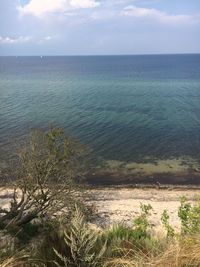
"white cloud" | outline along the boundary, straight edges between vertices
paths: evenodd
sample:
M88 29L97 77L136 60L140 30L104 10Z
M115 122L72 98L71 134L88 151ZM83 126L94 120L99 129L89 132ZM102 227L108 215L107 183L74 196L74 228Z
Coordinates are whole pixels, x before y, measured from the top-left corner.
M0 44L13 44L20 43L24 43L28 42L32 40L32 37L28 36L21 36L13 38L11 37L4 37L0 36Z
M41 43L49 41L50 41L54 38L51 36L46 36L38 38L30 36L25 36L13 37L5 36L7 37L0 36L0 44L15 44L26 43L30 42Z
M30 2L23 6L21 4L18 8L21 14L31 14L38 17L42 17L48 14L55 13L60 12L58 13L62 13L66 12L70 10L82 8L93 8L99 5L99 3L94 0L30 0Z
M71 6L75 8L90 8L94 7L99 6L99 2L95 2L94 0L71 0L70 3Z
M50 41L54 39L55 35L54 37L50 36L43 36L45 37L35 38L34 39L35 43L40 44L42 44Z
M99 11L99 10L96 12L92 12L90 16L91 19L94 20L101 20L110 19L116 16L117 15L115 11L109 10L103 10Z
M42 39L45 41L49 41L52 40L52 36L46 36Z
M19 6L19 10L21 13L22 14L31 14L35 16L41 16L45 14L46 13L56 12L61 10L64 9L66 0L31 0L30 2L23 6Z
M192 18L192 16L179 14L177 15L171 15L159 10L151 8L147 8L137 7L132 5L130 6L125 7L121 13L121 15L126 16L130 16L138 18L144 18L144 17L156 19L164 23L178 23L189 22Z

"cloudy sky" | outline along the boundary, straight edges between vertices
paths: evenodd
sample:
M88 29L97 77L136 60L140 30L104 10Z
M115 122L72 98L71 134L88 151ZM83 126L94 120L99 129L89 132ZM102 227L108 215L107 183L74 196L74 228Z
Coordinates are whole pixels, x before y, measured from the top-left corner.
M200 53L200 0L0 0L0 55L85 55L96 54L100 55L111 54L144 54L167 53Z

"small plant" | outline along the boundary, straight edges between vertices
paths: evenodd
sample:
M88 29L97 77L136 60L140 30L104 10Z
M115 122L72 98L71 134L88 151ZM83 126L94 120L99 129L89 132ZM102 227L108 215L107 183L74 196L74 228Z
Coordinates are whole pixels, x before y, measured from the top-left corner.
M167 236L168 238L170 237L174 237L175 233L175 231L173 227L169 224L169 215L167 211L168 210L164 210L161 217L161 221L164 227L167 232Z
M107 258L114 257L118 257L122 255L123 251L124 250L128 250L133 248L134 247L138 246L137 234L134 229L131 228L124 224L118 224L114 225L109 229L103 232L101 236L98 241L99 246L100 246L105 243L106 240L107 244L105 255Z
M76 207L73 218L72 217L69 233L65 232L64 236L64 240L66 244L66 246L70 248L70 254L68 257L59 253L55 248L54 251L58 257L63 263L63 265L60 265L57 261L56 264L57 266L63 266L67 267L71 266L76 267L92 267L99 266L102 257L106 249L106 243L99 249L98 247L98 253L95 249L96 242L99 236L98 232L90 229L88 225L85 221L85 217L78 207Z
M146 253L148 247L152 245L152 246L156 245L156 240L152 238L148 231L151 226L150 221L149 223L148 217L150 214L150 210L152 209L151 205L146 205L141 204L140 206L141 212L139 216L135 218L133 222L133 226L131 227L127 225L123 224L114 225L113 227L103 234L104 238L107 238L107 244L106 257L111 258L115 257L120 258L125 254L140 253L138 252Z
M181 199L181 206L179 207L178 214L179 217L181 222L181 230L182 234L189 234L200 233L200 201L198 198L196 201L193 205L187 201L187 198L183 197Z
M124 224L117 224L115 225L114 225L108 230L106 234L107 240L108 243L112 242L114 239L117 240L125 241L129 240L133 238L135 238L135 233L133 229L129 227Z
M152 211L152 206L150 204L146 205L144 204L142 204L140 205L141 213L138 217L134 219L133 224L134 222L134 229L138 236L136 237L140 238L144 238L148 236L148 228L152 225L149 222L148 217L150 214L151 209Z

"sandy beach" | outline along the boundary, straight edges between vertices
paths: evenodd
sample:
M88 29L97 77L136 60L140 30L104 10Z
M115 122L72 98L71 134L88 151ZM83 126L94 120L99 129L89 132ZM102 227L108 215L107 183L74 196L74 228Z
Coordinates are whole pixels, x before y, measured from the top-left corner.
M150 220L157 232L163 231L160 219L163 211L167 209L170 216L170 222L178 231L180 224L179 226L178 213L178 208L180 205L180 197L185 196L189 201L193 202L197 197L200 197L200 189L194 187L193 189L183 188L170 188L166 189L146 188L118 188L112 187L108 188L104 187L105 188L87 189L91 196L89 202L96 207L96 213L97 217L96 221L97 225L105 227L112 224L121 223L126 223L131 225L133 218L139 214L140 210L140 204L150 204L153 208L151 213ZM12 189L3 187L0 190L0 207L3 208L8 207L10 198L12 194Z
M189 189L185 188L181 189L170 189L138 188L104 188L100 189L94 189L90 191L93 197L92 203L96 206L98 218L97 223L101 225L107 226L111 224L122 223L126 223L130 225L132 222L134 217L138 215L140 211L140 203L146 204L150 204L153 208L151 213L150 220L152 224L157 231L160 231L162 228L160 220L162 212L167 209L170 216L170 222L178 231L180 224L179 226L178 213L178 208L180 205L180 198L183 196L187 197L188 200L192 202L198 197L200 196L200 189Z

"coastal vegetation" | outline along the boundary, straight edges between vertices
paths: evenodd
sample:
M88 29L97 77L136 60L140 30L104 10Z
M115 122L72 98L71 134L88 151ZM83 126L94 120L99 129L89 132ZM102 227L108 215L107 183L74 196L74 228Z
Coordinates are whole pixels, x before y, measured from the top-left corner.
M25 145L19 152L16 167L17 179L10 185L13 189L9 206L0 209L0 266L5 267L88 267L140 267L151 266L159 267L172 266L195 267L200 266L200 200L196 199L194 203L189 202L185 197L181 198L178 213L181 227L179 232L170 224L170 215L165 209L160 219L163 226L163 235L155 235L154 227L149 220L152 210L152 206L148 204L141 204L139 213L132 220L132 225L118 224L103 228L96 225L94 207L89 206L87 200L88 196L85 192L83 184L79 182L84 175L87 160L85 149L77 142L65 136L64 131L59 128L52 128L48 131L34 130Z
M1 267L22 266L36 266L81 267L92 266L107 267L160 266L200 266L200 243L199 238L200 234L199 229L193 226L199 224L199 210L200 206L197 201L193 206L185 199L184 204L180 202L179 215L181 226L181 232L177 232L169 225L167 212L165 211L162 218L163 226L167 233L161 237L154 235L153 228L148 219L151 208L149 205L141 205L141 212L137 217L133 219L133 224L128 226L124 224L114 225L107 229L94 229L91 225L83 210L76 204L73 212L67 221L61 223L52 219L40 226L40 232L34 232L34 235L25 244L20 241L15 249L11 250L9 246L2 248L1 257ZM30 227L27 233L30 234Z
M52 215L56 212L65 208L69 211L74 194L78 189L74 180L81 175L83 163L82 150L78 143L66 137L62 129L57 128L53 128L46 132L38 129L31 132L30 137L25 145L18 153L18 160L16 165L17 171L17 177L13 185L14 188L9 209L0 209L0 223L1 227L22 227L35 219Z

